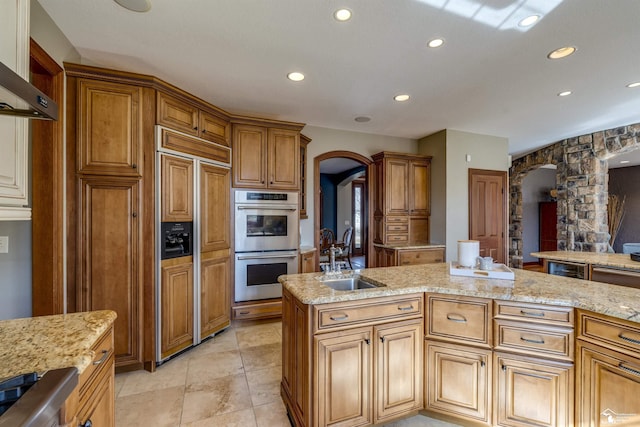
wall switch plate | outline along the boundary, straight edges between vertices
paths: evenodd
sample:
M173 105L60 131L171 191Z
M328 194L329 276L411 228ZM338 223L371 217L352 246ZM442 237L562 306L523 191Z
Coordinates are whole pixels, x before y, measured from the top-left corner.
M9 237L7 236L0 236L0 253L8 253L9 251Z

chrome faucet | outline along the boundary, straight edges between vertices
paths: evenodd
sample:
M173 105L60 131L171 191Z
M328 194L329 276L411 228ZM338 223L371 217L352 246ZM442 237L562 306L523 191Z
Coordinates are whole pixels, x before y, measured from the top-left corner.
M342 254L342 248L337 248L332 244L329 250L329 263L321 263L321 266L324 267L324 274L327 275L340 274L341 270L340 265L347 265L343 262L336 262L335 257L336 253L338 254Z

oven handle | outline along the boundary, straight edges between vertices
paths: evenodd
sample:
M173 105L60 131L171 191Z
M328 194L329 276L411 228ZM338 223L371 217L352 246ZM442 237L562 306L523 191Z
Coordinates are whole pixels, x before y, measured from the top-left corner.
M237 210L276 210L291 211L295 211L298 209L296 208L279 207L271 206L263 206L257 207L259 206L245 205L236 205Z
M256 255L252 256L238 256L237 259L239 260L260 259L273 259L290 258L292 259L297 257L297 255Z

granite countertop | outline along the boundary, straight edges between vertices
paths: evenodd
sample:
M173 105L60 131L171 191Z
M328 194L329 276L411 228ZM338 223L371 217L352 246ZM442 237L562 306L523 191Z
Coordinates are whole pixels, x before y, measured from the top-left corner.
M317 279L322 273L312 273L282 276L278 279L301 303L314 305L326 303L358 300L375 297L380 297L425 292L480 297L504 300L576 307L607 315L640 323L640 290L626 287L551 275L526 270L514 269L515 281L507 280L450 276L448 263L438 263L421 265L364 269L359 271L361 276L374 283L387 285L385 287L351 291L336 291L324 285Z
M70 367L76 367L80 375L94 360L95 355L91 348L97 340L112 324L116 318L116 313L109 310L97 311L7 320L0 321L0 379L31 372L43 373L48 370Z
M629 254L611 253L579 252L569 251L549 251L545 252L534 252L529 255L539 258L580 263L636 270L640 270L640 262L632 261Z
M374 243L373 246L378 247L393 249L421 249L440 248L444 248L447 246L444 244L433 243L427 242L422 243L390 243L386 244Z
M303 254L315 251L317 249L313 246L311 246L301 245L299 248L300 253Z

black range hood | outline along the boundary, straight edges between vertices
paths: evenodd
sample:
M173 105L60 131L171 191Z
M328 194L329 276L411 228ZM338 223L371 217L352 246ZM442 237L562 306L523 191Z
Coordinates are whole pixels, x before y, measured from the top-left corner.
M15 104L13 100L3 99L3 93L0 91L0 115L8 115L38 119L53 120L58 120L58 107L55 102L30 83L21 77L5 65L0 62L0 86L19 98Z

